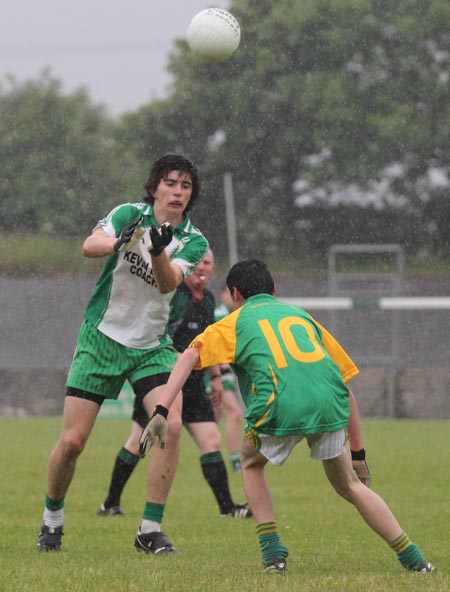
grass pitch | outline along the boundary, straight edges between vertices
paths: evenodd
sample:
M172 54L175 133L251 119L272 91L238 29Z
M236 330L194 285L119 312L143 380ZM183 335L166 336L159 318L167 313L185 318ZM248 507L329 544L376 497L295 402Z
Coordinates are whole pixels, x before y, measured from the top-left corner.
M299 446L284 466L268 470L281 537L290 550L287 575L263 577L261 559L253 520L220 519L213 496L203 479L195 446L187 434L183 435L181 461L166 510L163 527L181 553L175 556L155 557L135 552L133 542L143 509L147 461L142 461L131 478L122 500L126 515L106 518L96 516L96 510L105 496L115 455L127 437L130 425L128 420L99 419L86 449L80 457L76 474L66 500L63 550L59 553L38 553L36 546L46 487L46 462L60 431L61 418L1 419L0 423L1 485L0 590L5 592L52 591L77 592L190 591L213 592L306 591L310 592L417 591L447 592L450 588L450 510L449 506L450 472L448 449L450 426L449 421L367 420L363 423L368 462L373 478L373 487L388 503L404 528L439 572L431 577L404 572L389 547L365 525L353 507L338 497L327 483L320 464L309 459L306 445ZM236 502L244 500L240 474L230 473L230 485Z

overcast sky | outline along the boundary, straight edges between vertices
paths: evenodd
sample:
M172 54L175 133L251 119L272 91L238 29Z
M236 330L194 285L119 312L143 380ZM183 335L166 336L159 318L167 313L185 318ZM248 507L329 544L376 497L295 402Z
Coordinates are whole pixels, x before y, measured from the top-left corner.
M199 11L209 7L229 8L231 2L227 0L130 0L76 0L72 2L61 0L10 0L4 3L0 23L0 83L4 83L5 73L13 74L19 81L38 77L45 67L50 67L54 75L63 81L63 92L69 92L80 86L86 86L94 102L105 103L112 115L133 110L155 97L162 97L170 78L165 69L168 54L175 38L184 38L191 18Z

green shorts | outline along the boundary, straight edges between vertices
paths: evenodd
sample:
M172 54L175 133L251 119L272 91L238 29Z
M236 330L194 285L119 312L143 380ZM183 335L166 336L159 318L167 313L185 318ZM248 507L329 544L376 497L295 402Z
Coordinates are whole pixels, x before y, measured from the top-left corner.
M170 343L165 343L150 349L138 349L127 347L113 340L102 333L88 321L84 320L79 331L76 349L67 381L66 386L96 394L111 399L117 399L126 379L132 384L138 380L159 374L171 372L175 364L177 353Z

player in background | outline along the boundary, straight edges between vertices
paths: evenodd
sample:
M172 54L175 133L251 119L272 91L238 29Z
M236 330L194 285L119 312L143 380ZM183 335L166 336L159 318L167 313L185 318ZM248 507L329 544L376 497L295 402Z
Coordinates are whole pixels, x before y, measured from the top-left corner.
M48 462L48 485L42 524L38 540L38 550L60 551L63 528L65 498L74 475L77 460L88 439L103 401L107 398L117 399L125 380L129 381L137 398L150 413L166 383L177 356L167 332L170 301L178 285L192 272L208 250L208 241L192 224L186 214L199 197L200 181L196 166L184 156L169 154L154 162L145 187L147 194L143 202L118 205L96 225L92 233L84 242L82 252L85 257L106 257L105 265L86 309L67 383L62 432ZM156 449L149 462L146 499L142 520L134 543L137 548L155 554L174 552L175 548L161 529L165 505L177 467L181 427L181 392L168 417L168 437L166 449Z
M369 526L390 545L404 568L411 571L426 574L436 571L402 529L386 503L373 491L360 482L353 469L346 433L350 412L349 393L344 381L358 373L358 369L337 341L320 327L304 310L281 302L273 296L275 287L270 271L261 260L249 260L235 264L227 275L227 284L238 307L235 312L209 327L193 341L178 360L141 440L142 454L159 437L160 445L164 445L167 429L167 413L192 368L198 369L221 363L232 363L236 371L245 405L246 433L242 444L241 455L244 487L256 522L256 528L266 574L286 573L288 550L280 539L274 514L272 497L265 472L267 462L280 465L284 463L296 445L305 439L311 451L311 458L322 461L326 476L337 493L353 504Z
M221 452L221 436L215 418L212 403L206 392L204 382L204 370L192 372L183 388L182 422L196 443L200 451L200 463L203 475L216 498L221 516L232 516L236 518L251 518L251 512L247 504L235 504L230 493L227 470ZM214 269L214 255L209 249L195 270L178 288L171 302L169 320L169 334L177 351L182 352L195 336L214 322L215 298L206 287L211 279ZM141 403L140 399L136 398L135 402L130 436L116 457L107 497L98 510L98 515L107 516L124 514L120 502L122 493L139 460L139 439L149 420L149 416ZM212 391L211 398L218 405L223 395L221 375L219 366L214 366L205 370L211 378Z
M222 377L223 397L221 403L214 408L217 424L223 417L225 426L224 434L229 456L230 464L233 470L237 471L241 471L240 458L240 444L242 436L243 403L239 391L236 377L231 368L227 363L220 366L220 370ZM214 317L215 321L221 320L225 316L232 312L233 303L228 289L225 285L222 289L220 295L221 302L214 312Z

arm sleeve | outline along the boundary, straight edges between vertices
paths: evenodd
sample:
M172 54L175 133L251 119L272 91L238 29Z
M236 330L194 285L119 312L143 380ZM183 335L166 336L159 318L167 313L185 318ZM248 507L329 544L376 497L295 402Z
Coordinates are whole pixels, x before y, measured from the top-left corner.
M239 315L239 310L234 313L215 323L206 328L204 332L198 335L191 343L188 347L197 347L199 354L199 360L195 368L197 370L216 365L234 363L236 352L236 322Z
M343 380L346 382L358 374L359 374L359 369L344 349L338 342L321 324L314 320L314 322L319 328L322 334L322 343L330 356L340 369Z
M185 278L191 274L205 255L209 248L209 243L203 235L197 234L192 237L190 241L186 243L183 249L179 251L171 261L172 264L176 264L182 271L184 278Z
M104 218L98 222L97 227L101 226L108 236L113 237L118 237L120 234L123 228L139 217L141 213L136 206L129 204L121 204L116 207Z

